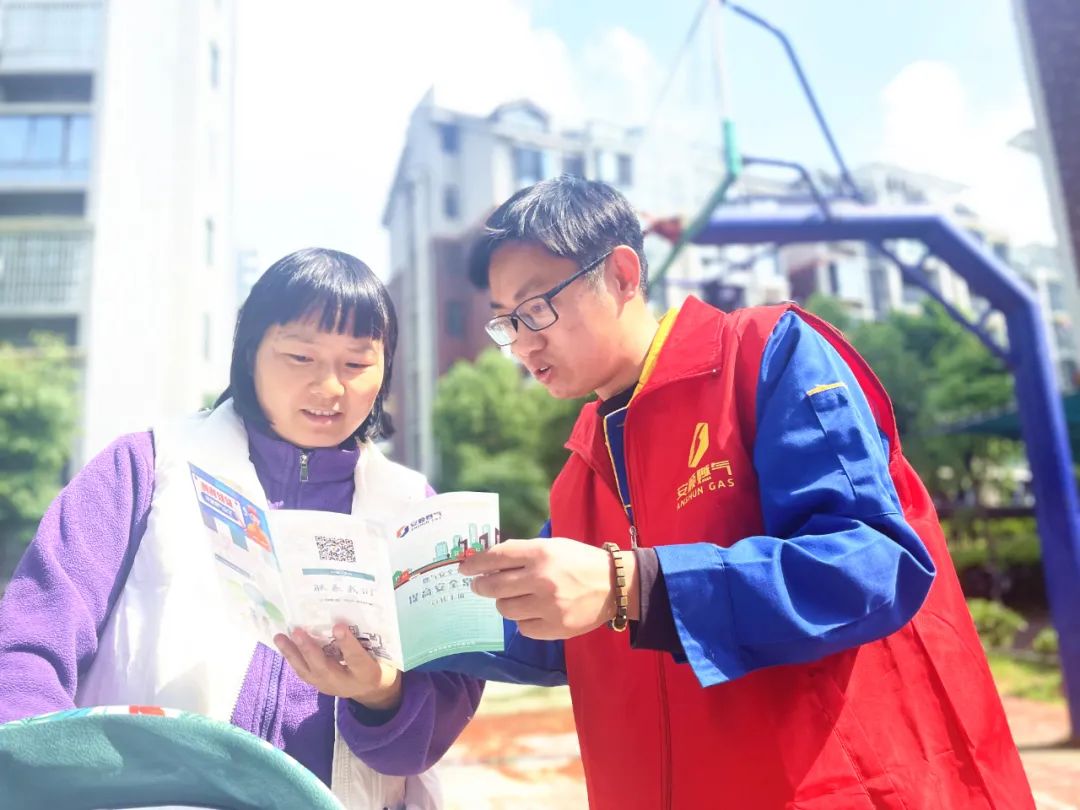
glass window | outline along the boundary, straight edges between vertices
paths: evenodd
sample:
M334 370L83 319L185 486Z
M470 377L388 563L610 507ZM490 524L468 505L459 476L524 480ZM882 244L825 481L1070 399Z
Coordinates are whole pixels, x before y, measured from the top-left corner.
M535 183L542 179L543 165L543 156L539 150L520 147L514 147L514 177L520 183Z
M68 165L75 167L87 167L90 159L90 116L72 116L69 120L67 160Z
M1066 311L1065 295L1062 282L1052 281L1047 284L1047 290L1051 311Z
M452 185L444 187L443 211L446 218L452 220L456 220L460 215L460 202L458 188Z
M20 163L24 161L29 131L29 119L21 116L6 116L0 118L0 164Z
M214 261L214 247L215 229L214 222L211 218L207 218L205 222L205 259L208 266L212 265Z
M448 124L444 123L438 125L441 149L445 154L454 154L458 153L460 145L459 138L459 127L454 124Z
M220 52L216 43L211 43L209 51L210 69L210 86L215 89L219 88L220 70Z
M465 307L463 302L459 301L447 301L445 307L445 322L446 333L449 337L462 338L465 336Z
M563 156L563 173L578 177L585 177L585 162L584 155L577 153L568 153Z
M31 119L30 131L26 157L27 163L54 165L62 163L64 152L65 119L60 116L36 116Z

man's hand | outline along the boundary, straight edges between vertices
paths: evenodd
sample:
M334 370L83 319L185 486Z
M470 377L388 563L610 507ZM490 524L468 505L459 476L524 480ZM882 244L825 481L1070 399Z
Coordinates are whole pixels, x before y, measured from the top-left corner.
M508 540L481 554L465 559L458 570L461 574L474 577L471 587L476 594L496 599L496 607L505 618L515 621L524 635L536 639L565 639L589 632L614 617L616 592L610 556L607 551L568 538L548 538L531 540ZM632 620L638 618L639 604L636 560L633 554L624 552L622 558L629 589L629 615Z
M401 672L392 666L382 663L372 656L348 630L344 624L336 624L333 629L334 640L342 655L341 661L330 657L316 639L301 629L294 629L290 638L280 633L273 638L278 649L302 680L325 694L354 700L373 710L395 709L400 704L402 691Z

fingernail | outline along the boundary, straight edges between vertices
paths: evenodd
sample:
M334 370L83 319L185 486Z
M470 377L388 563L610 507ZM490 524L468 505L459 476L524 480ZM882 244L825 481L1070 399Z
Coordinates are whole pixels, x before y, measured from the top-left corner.
M335 639L339 640L343 640L346 634L344 628L338 626L333 629L333 635Z

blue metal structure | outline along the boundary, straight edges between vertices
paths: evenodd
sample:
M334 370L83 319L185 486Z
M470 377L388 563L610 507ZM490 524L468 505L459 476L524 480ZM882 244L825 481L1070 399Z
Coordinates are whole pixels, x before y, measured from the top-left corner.
M1020 423L1031 469L1046 584L1053 620L1060 637L1060 655L1071 716L1073 741L1080 741L1080 511L1062 402L1057 389L1044 322L1033 294L1013 272L972 236L937 213L895 213L854 206L840 214L835 207L827 214L817 206L761 215L726 211L713 217L692 237L695 243L713 245L745 245L853 241L867 242L899 267L907 282L918 286L947 307L951 315L973 332L1005 362L1015 376ZM1007 348L1000 345L982 328L984 319L974 323L946 303L928 281L922 267L900 261L886 243L896 239L920 241L927 248L923 261L932 255L947 263L979 295L1005 316L1009 339Z
M694 220L682 229L669 255L650 280L664 298L663 278L682 248L687 244L775 246L796 243L862 241L899 268L907 282L918 287L942 305L951 316L978 337L1013 372L1022 435L1031 469L1046 585L1053 621L1059 635L1060 657L1070 714L1072 743L1080 744L1080 508L1063 405L1056 384L1045 326L1034 295L1008 267L968 233L936 212L877 210L869 206L852 177L789 38L781 29L730 0L717 0L723 6L773 35L782 46L838 168L837 192L829 197L816 188L811 174L802 165L790 161L741 155L735 145L733 121L724 118L726 177ZM808 196L796 201L791 197L776 198L786 206L765 216L723 206L744 167L755 164L787 169L797 174ZM968 283L969 288L991 304L976 323L943 299L928 279L923 267L930 256L943 261ZM905 263L887 244L894 240L920 241L927 249L918 263ZM985 328L986 319L994 310L1003 314L1007 325L1008 346L1001 346Z

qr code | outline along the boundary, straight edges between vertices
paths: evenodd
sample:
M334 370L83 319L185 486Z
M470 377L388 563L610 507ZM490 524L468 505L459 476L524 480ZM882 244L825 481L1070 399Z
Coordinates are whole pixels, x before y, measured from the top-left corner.
M326 561L350 563L356 563L355 551L352 539L345 537L338 537L316 536L315 540L320 561Z

